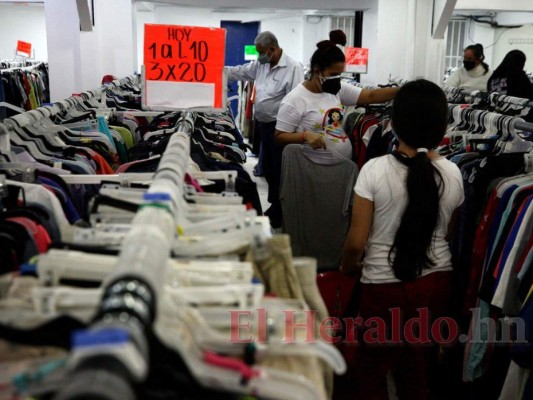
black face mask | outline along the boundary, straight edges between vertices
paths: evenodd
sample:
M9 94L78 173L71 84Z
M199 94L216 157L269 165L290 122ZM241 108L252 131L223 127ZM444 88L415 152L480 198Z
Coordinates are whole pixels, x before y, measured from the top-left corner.
M463 61L463 65L466 70L473 70L471 69L475 68L475 62L473 61Z
M322 91L322 92L327 93L334 95L335 95L340 91L341 87L341 82L340 78L336 78L334 79L328 79L323 81L321 85Z

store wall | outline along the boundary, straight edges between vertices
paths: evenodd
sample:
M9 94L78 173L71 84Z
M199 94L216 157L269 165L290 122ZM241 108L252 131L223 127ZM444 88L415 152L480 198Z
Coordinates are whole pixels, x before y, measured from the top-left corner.
M152 11L141 5L137 4L135 14L136 46L138 69L142 64L143 53L144 23L184 25L219 27L222 20L247 21L259 21L261 31L269 30L276 35L281 46L291 57L305 65L309 64L309 60L316 47L317 42L328 38L330 23L330 17L318 17L294 16L294 12L289 11L277 13L260 11L247 13L215 12L208 9L162 5L156 5Z
M493 58L494 50L494 43L498 36L495 36L496 30L490 26L486 24L476 23L472 22L470 25L470 28L467 34L467 41L468 45L478 43L484 45L485 61L492 69L494 64Z
M307 41L304 42L303 29L304 31L304 17L300 16L299 17L265 20L261 21L260 26L260 31L269 31L275 34L278 40L280 46L290 57L304 64L304 47L307 48L314 46L314 44Z
M14 51L18 40L29 42L35 51L35 59L44 61L48 61L47 38L45 20L45 11L42 4L34 4L30 5L22 4L13 4L0 2L0 59L12 59L14 56Z
M407 79L425 78L437 83L441 83L444 67L445 39L432 39L433 15L433 2L422 0L380 0L364 11L363 20L363 47L369 48L369 63L368 74L361 75L362 83L379 84L387 83L390 77L397 77Z
M533 72L533 24L528 24L520 28L512 29L497 29L495 35L498 40L494 48L493 63L491 67L496 68L503 59L506 54L510 51L516 49L523 51L527 57L525 69L530 72ZM522 39L526 41L526 43L509 43L509 39Z
M309 17L305 17L302 21L302 42L302 52L301 61L305 67L310 64L310 60L315 50L317 49L316 44L320 41L327 39L329 36L331 22L331 18L327 17L317 17L311 16Z
M108 74L120 77L124 77L132 74L135 68L133 44L133 29L131 0L94 0L94 26L91 32L80 32L78 10L74 1L54 0L45 0L45 12L48 41L49 64L51 87L51 95L52 101L60 100L80 92L100 87L103 76Z

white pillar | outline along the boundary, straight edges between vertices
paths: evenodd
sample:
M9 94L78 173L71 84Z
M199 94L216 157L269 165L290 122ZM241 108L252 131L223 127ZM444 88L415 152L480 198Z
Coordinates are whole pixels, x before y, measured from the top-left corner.
M45 7L46 26L47 36L47 44L51 97L51 101L57 101L69 97L74 93L81 91L81 74L80 41L79 21L76 3L75 1L53 0L45 0Z
M387 82L390 76L408 79L424 78L440 84L444 71L445 39L432 39L433 2L425 0L380 0L374 5L365 11L363 19L363 47L368 47L370 52L369 74L362 77L363 82L379 84L383 84Z
M45 0L45 9L51 94L51 101L58 101L69 97L74 93L97 88L101 86L101 80L104 75L110 74L121 78L132 74L135 70L133 17L131 0L94 0L94 26L92 32L80 32L79 19L76 1L72 0Z

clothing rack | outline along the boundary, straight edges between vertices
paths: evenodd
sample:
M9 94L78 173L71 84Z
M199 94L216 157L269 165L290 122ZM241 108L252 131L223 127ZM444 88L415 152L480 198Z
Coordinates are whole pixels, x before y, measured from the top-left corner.
M31 60L9 59L2 59L4 60L0 60L0 65L4 64L8 65L8 69L11 68L15 68L34 67L47 62L36 60ZM1 68L0 66L0 70L3 69L7 69L5 68Z
M391 78L393 77L389 77L389 84L393 84L396 85L401 86L409 82L409 80L407 79L397 77Z
M113 271L104 290L98 313L99 317L90 329L81 334L86 340L99 340L99 345L88 350L82 346L74 346L70 360L76 365L80 365L93 362L92 367L81 369L70 378L82 385L87 381L87 376L96 376L100 373L98 361L104 358L119 360L136 381L144 380L148 371L149 357L148 333L157 313L157 298L163 285L164 271L170 256L177 221L181 219L182 212L176 200L183 196L183 186L190 148L190 136L194 130L195 114L188 112L183 115L178 124L176 133L172 136L148 191L144 197L144 203L133 220L131 229L124 240ZM110 329L117 335L122 335L128 338L127 343L118 344L108 336ZM114 378L129 386L129 382L117 374ZM147 314L139 313L139 309L144 309ZM132 356L137 360L133 363Z
M504 95L501 95L497 93L490 93L482 91L477 90L471 91L465 89L450 87L443 86L442 88L444 92L450 101L450 96L454 101L454 97L459 100L466 96L470 97L471 99L488 100L493 104L505 103L514 105L526 108L533 108L533 101L527 99Z
M481 110L477 110L469 108L463 108L459 105L449 105L449 108L455 120L460 120L471 123L482 123L486 127L498 128L498 126L507 128L510 131L514 130L531 131L533 132L533 123L525 122L523 119L504 115L497 113Z

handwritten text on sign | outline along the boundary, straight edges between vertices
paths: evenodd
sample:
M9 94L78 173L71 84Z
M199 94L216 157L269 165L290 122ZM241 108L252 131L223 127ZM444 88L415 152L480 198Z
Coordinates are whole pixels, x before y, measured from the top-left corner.
M368 48L363 48L345 47L346 59L346 72L363 73L367 73L368 63Z
M27 57L29 57L31 56L31 52L32 44L27 42L22 41L18 40L20 41L17 41L17 47L16 49L17 55L23 55Z
M225 30L218 28L195 27L168 25L160 25L146 24L145 29L144 56L145 72L147 81L171 82L179 82L195 84L214 84L215 107L220 107L222 103L223 86L222 81L224 64L225 44ZM191 89L199 86L191 85Z

